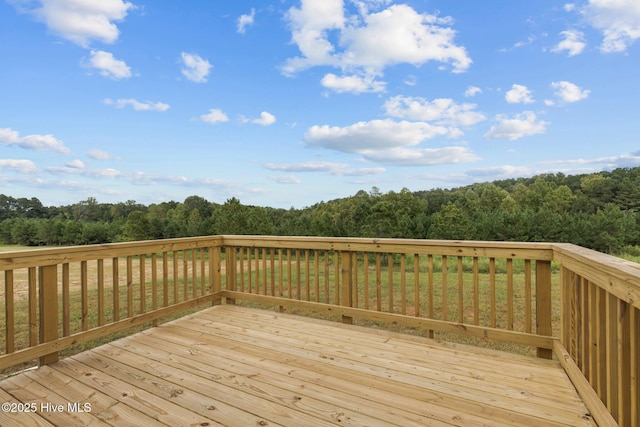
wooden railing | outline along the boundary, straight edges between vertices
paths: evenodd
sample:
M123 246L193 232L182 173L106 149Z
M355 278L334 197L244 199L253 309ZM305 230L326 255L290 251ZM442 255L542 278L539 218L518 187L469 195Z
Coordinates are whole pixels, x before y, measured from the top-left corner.
M556 244L554 257L561 265L562 316L561 343L565 347L558 350L560 360L571 360L600 400L605 404L608 411L621 426L640 426L639 406L640 375L640 265L572 245Z
M427 241L423 240L238 236L205 237L39 250L0 254L0 270L4 271L2 307L4 329L0 370L37 358L42 365L58 360L59 352L74 345L113 334L133 326L151 324L197 305L238 302L268 304L295 312L317 312L335 316L345 322L382 322L426 331L427 335L447 339L454 333L468 340L500 342L508 351L519 345L533 348L539 357L551 358L555 353L600 425L639 426L638 365L640 322L640 269L638 265L572 245L540 243Z

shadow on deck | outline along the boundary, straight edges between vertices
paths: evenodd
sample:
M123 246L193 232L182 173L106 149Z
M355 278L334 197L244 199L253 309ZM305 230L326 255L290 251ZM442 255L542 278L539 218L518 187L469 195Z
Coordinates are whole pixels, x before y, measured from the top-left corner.
M402 426L496 426L500 425L589 426L596 425L558 361L518 355L391 332L230 305L219 305L42 367L0 381L0 399L20 412L0 411L0 426L136 425L251 426L393 425Z

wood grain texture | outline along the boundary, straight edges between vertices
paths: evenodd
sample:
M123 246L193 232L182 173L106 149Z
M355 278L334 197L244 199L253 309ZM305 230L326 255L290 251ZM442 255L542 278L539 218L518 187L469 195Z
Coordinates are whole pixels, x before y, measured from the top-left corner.
M595 426L583 402L558 362L458 344L442 343L426 338L232 305L219 305L59 361L0 381L0 397L11 402L91 403L91 413L53 413L40 411L20 418L21 425L207 425L360 426L365 425L388 426ZM0 414L2 426L17 419L13 414Z

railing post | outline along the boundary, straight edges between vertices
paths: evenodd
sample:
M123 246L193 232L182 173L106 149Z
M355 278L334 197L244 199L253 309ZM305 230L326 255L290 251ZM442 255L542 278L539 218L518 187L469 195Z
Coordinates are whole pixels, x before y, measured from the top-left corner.
M57 265L51 265L49 266L43 266L39 268L39 307L40 313L39 320L39 336L40 344L58 339L58 310L57 279ZM46 365L59 361L59 356L58 351L39 357L39 365Z
M209 249L209 268L210 292L214 294L221 291L221 250L220 246L216 246ZM212 300L212 305L221 304L221 298L216 298Z
M536 330L538 335L548 336L552 336L552 320L551 297L551 262L538 260L536 263ZM537 356L541 358L552 359L552 349L537 348Z
M353 293L352 257L350 252L344 251L340 253L341 269L341 306L353 307ZM353 322L353 318L349 316L343 316L342 319L343 323L352 324Z
M236 246L225 246L226 268L226 291L236 291L236 270L237 266L236 255ZM235 299L231 298L226 298L226 304L235 304Z

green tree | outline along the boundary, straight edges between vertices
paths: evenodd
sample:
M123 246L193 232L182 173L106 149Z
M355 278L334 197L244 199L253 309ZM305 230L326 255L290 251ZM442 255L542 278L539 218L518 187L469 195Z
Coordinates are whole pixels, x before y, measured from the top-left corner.
M149 240L152 236L151 224L142 211L135 211L130 213L123 228L122 233L124 240L130 241Z
M451 202L443 206L441 210L433 215L432 222L429 232L430 238L452 240L468 240L473 238L475 231L473 224L465 212L457 205Z

